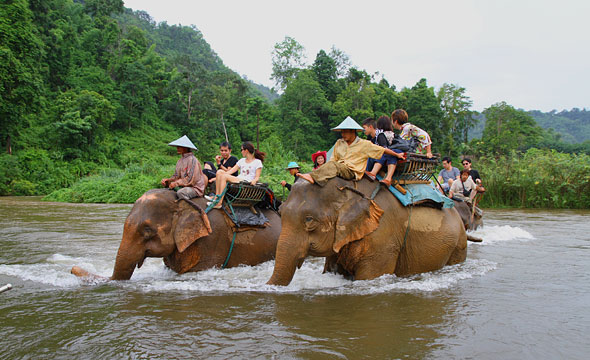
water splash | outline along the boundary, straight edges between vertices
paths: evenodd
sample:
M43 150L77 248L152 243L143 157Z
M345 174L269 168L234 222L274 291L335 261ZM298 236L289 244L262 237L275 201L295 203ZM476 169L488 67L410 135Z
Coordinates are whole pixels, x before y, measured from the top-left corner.
M131 280L115 282L116 286L144 292L161 292L180 291L214 293L264 292L283 293L307 293L320 295L373 294L401 291L409 291L432 292L451 287L462 280L482 275L496 268L496 264L482 260L468 260L462 264L446 267L438 271L405 278L399 278L393 275L385 275L374 280L353 282L337 274L323 274L323 258L311 258L304 263L301 269L297 270L291 284L287 287L266 285L267 280L271 277L274 266L274 260L255 266L243 266L227 269L211 269L204 271L179 275L165 267L160 259L147 259L143 267L135 272ZM75 263L104 276L112 270L112 264L106 268L92 264L90 260L56 254L47 259L47 263L20 265L0 265L0 274L16 277L25 280L62 288L69 288L82 286L90 284L77 278L68 272Z
M131 280L116 282L117 286L145 292L158 292L179 291L215 293L258 292L297 293L310 293L320 295L332 295L355 294L361 295L405 291L432 292L450 288L460 281L484 274L495 269L497 264L483 259L467 259L464 263L446 267L438 271L402 278L391 275L385 275L373 280L365 281L350 281L337 274L322 274L324 258L309 258L296 273L290 285L285 287L265 285L273 272L274 260L255 266L244 266L222 270L217 268L199 272L179 275L165 267L161 259L148 258L141 269L136 270ZM71 266L77 265L95 274L107 277L111 274L115 259L109 258L109 254L100 255L95 258L75 257L59 254L52 254L44 263L30 264L0 265L0 274L61 288L79 287L90 284L70 274ZM481 243L470 243L470 246L494 245L509 241L530 241L536 238L522 228L505 225L497 226L489 225L471 233L485 240Z
M470 245L484 245L495 244L508 241L528 241L536 239L532 234L519 227L513 227L508 225L496 226L492 225L490 226L486 225L486 226L470 233L471 235L482 238L484 242L478 243L470 243Z

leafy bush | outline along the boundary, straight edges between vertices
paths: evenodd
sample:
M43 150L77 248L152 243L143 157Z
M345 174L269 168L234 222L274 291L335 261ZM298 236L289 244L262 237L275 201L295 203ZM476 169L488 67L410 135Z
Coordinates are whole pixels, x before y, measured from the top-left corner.
M486 192L481 203L482 207L514 207L537 208L590 208L590 156L584 154L580 155L560 153L554 150L548 150L532 148L522 155L514 152L509 155L497 158L489 157L483 157L479 159L476 166L482 176Z
M44 200L51 201L95 203L132 203L146 191L153 188L159 187L159 179L169 176L173 168L166 166L155 168L153 164L149 164L145 167L139 166L134 166L124 170L116 169L106 169L99 174L81 179L72 186L68 188L61 189L53 192L44 198Z

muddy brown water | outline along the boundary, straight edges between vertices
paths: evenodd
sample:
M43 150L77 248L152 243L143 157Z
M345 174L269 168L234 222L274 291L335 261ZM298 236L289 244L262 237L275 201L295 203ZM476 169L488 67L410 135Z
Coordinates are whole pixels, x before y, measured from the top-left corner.
M46 203L37 198L3 197L0 201L0 286L11 282L13 289L0 294L0 359L140 359L258 358L263 359L397 359L457 359L587 359L590 346L590 211L498 210L484 212L485 227L473 234L485 238L482 244L469 243L468 260L463 264L409 278L386 276L370 281L351 282L335 275L321 273L322 259L308 259L288 287L278 288L265 285L272 272L272 262L256 266L178 275L165 268L160 259L149 259L130 281L87 285L68 273L72 265L78 265L107 277L111 273L125 218L131 206Z

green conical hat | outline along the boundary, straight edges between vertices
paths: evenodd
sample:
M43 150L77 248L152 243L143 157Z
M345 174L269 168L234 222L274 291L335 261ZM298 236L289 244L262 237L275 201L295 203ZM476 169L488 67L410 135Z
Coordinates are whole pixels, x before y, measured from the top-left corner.
M349 116L347 116L337 127L330 129L333 131L339 131L347 129L354 130L363 130L363 128L353 119Z
M183 135L182 137L168 144L169 146L173 146L189 148L191 149L198 150L197 148L192 142L186 135Z

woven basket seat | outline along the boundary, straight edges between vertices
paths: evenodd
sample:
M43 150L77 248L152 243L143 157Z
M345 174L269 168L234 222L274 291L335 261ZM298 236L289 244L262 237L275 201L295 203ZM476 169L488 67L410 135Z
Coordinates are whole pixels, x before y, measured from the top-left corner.
M232 204L234 206L252 206L263 200L268 190L268 185L263 183L259 183L254 186L247 182L243 182L239 183L228 183L225 195L225 201Z
M425 155L414 153L407 153L407 159L398 161L395 172L392 178L393 181L396 181L402 184L430 183L430 180L436 169L439 164L440 154L433 154L433 158L429 158Z

